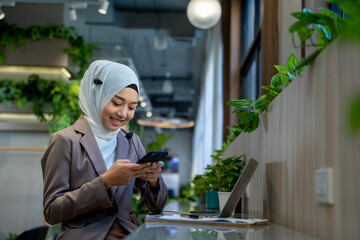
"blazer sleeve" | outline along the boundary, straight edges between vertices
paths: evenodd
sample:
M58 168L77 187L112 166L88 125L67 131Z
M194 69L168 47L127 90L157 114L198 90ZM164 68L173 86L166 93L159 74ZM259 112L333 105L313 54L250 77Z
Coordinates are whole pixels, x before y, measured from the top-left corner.
M168 196L168 189L161 176L159 178L159 186L155 188L151 186L151 185L148 181L138 178L136 179L135 184L136 187L140 192L142 196L144 203L152 213L161 213L165 206ZM139 159L141 159L144 155L145 157L146 152L140 140L137 135L133 135L136 136L137 149L139 149Z
M48 147L41 160L43 175L44 190L43 195L44 217L49 224L54 224L68 220L83 214L112 207L113 203L109 196L102 179L99 175L91 181L84 184L78 189L71 189L70 181L73 176L71 176L71 161L75 161L72 157L72 145L69 138L64 134L56 133L50 136L50 142Z

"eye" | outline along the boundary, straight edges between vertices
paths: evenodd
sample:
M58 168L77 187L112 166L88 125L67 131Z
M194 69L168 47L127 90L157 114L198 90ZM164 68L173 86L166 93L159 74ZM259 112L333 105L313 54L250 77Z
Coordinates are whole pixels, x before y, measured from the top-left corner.
M114 101L111 102L116 106L120 106L122 104L118 103L117 103Z
M129 107L130 110L133 111L137 108L135 107Z

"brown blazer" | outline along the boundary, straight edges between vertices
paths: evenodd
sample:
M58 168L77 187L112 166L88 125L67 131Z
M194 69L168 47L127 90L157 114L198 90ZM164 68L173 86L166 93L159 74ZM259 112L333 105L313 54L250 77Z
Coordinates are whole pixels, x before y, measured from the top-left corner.
M103 239L116 219L124 229L130 232L136 229L138 225L136 217L132 212L132 195L134 186L140 191L145 203L153 213L160 213L164 207L167 199L167 188L160 176L159 181L161 187L154 189L147 181L140 179L133 180L129 185L113 187L107 191L100 176L107 171L104 161L94 136L85 118L81 116L74 125L51 135L49 145L41 160L44 187L43 200L44 214L46 221L50 224L56 224L61 222L61 231L57 239ZM116 159L129 159L134 163L146 153L137 135L133 135L132 141L125 137L125 133L121 130L117 137Z

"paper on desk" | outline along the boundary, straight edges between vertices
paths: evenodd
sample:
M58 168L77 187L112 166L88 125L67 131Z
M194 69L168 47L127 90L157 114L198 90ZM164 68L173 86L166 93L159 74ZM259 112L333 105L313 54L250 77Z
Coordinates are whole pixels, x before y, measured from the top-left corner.
M269 222L268 221L267 219L262 219L252 218L248 219L230 218L214 218L204 217L200 219L186 218L182 217L178 214L173 214L175 215L147 215L147 217L145 218L156 220L177 221L201 222L210 222L229 223L249 225L250 225Z

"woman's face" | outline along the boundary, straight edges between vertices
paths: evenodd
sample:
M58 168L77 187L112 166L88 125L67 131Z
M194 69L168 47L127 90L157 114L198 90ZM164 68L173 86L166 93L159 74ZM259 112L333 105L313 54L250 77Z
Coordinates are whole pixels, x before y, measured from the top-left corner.
M101 119L103 124L104 128L110 131L114 131L118 129L128 123L134 116L135 110L137 106L138 102L138 93L134 89L130 88L124 88L118 92L110 101L105 107L102 113Z

